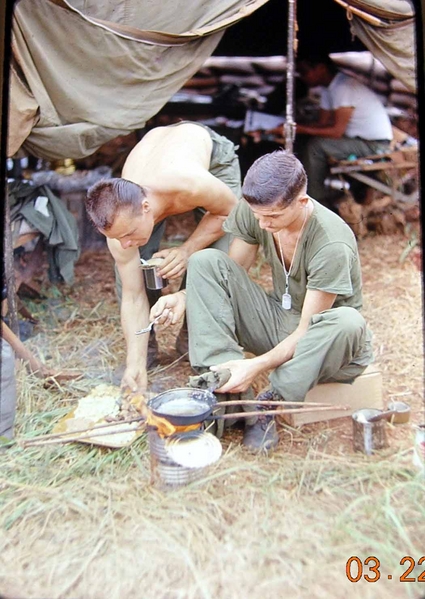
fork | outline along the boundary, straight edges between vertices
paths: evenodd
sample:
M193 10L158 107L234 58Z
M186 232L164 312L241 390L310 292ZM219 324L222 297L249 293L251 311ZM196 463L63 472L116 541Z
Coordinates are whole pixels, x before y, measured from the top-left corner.
M157 317L152 321L151 321L147 327L135 332L136 335L140 335L145 333L150 332L154 324L160 319L162 315L161 315Z

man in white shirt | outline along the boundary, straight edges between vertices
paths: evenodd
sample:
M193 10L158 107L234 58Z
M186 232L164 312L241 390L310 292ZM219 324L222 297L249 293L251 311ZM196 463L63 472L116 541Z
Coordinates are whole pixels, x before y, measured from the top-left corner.
M310 87L322 87L319 120L311 124L297 124L297 133L312 136L307 145L303 161L309 182L308 193L327 207L333 208L329 194L324 182L328 172L329 158L346 159L351 155L358 157L387 152L393 135L390 120L383 104L375 93L359 81L338 71L336 66L328 56L301 58L297 64L297 70L302 80Z

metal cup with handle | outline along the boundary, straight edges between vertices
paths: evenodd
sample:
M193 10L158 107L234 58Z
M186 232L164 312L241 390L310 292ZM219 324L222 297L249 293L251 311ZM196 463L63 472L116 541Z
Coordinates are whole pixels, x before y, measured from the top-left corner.
M158 290L163 288L167 286L168 281L162 277L159 273L159 268L162 264L163 258L150 258L152 259L142 261L141 266L143 273L146 287L151 290Z

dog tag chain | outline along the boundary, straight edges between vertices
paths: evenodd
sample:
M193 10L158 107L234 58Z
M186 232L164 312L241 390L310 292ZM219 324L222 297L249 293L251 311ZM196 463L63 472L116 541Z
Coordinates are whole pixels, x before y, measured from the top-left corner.
M277 233L283 269L285 274L285 292L282 296L282 308L286 310L290 310L292 306L292 300L291 296L289 292L289 280L292 268L298 245L300 239L307 219L307 204L305 210L305 215L303 223L297 239L294 251L290 265L288 271L286 268L281 241L279 233Z

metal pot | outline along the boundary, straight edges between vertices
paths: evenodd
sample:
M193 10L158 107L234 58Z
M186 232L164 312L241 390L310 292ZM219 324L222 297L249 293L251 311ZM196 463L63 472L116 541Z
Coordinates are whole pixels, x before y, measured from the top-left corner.
M200 423L207 419L214 419L211 412L217 403L216 398L212 392L208 390L189 388L177 388L163 392L148 401L147 405L154 415L165 419L175 426L185 426Z

